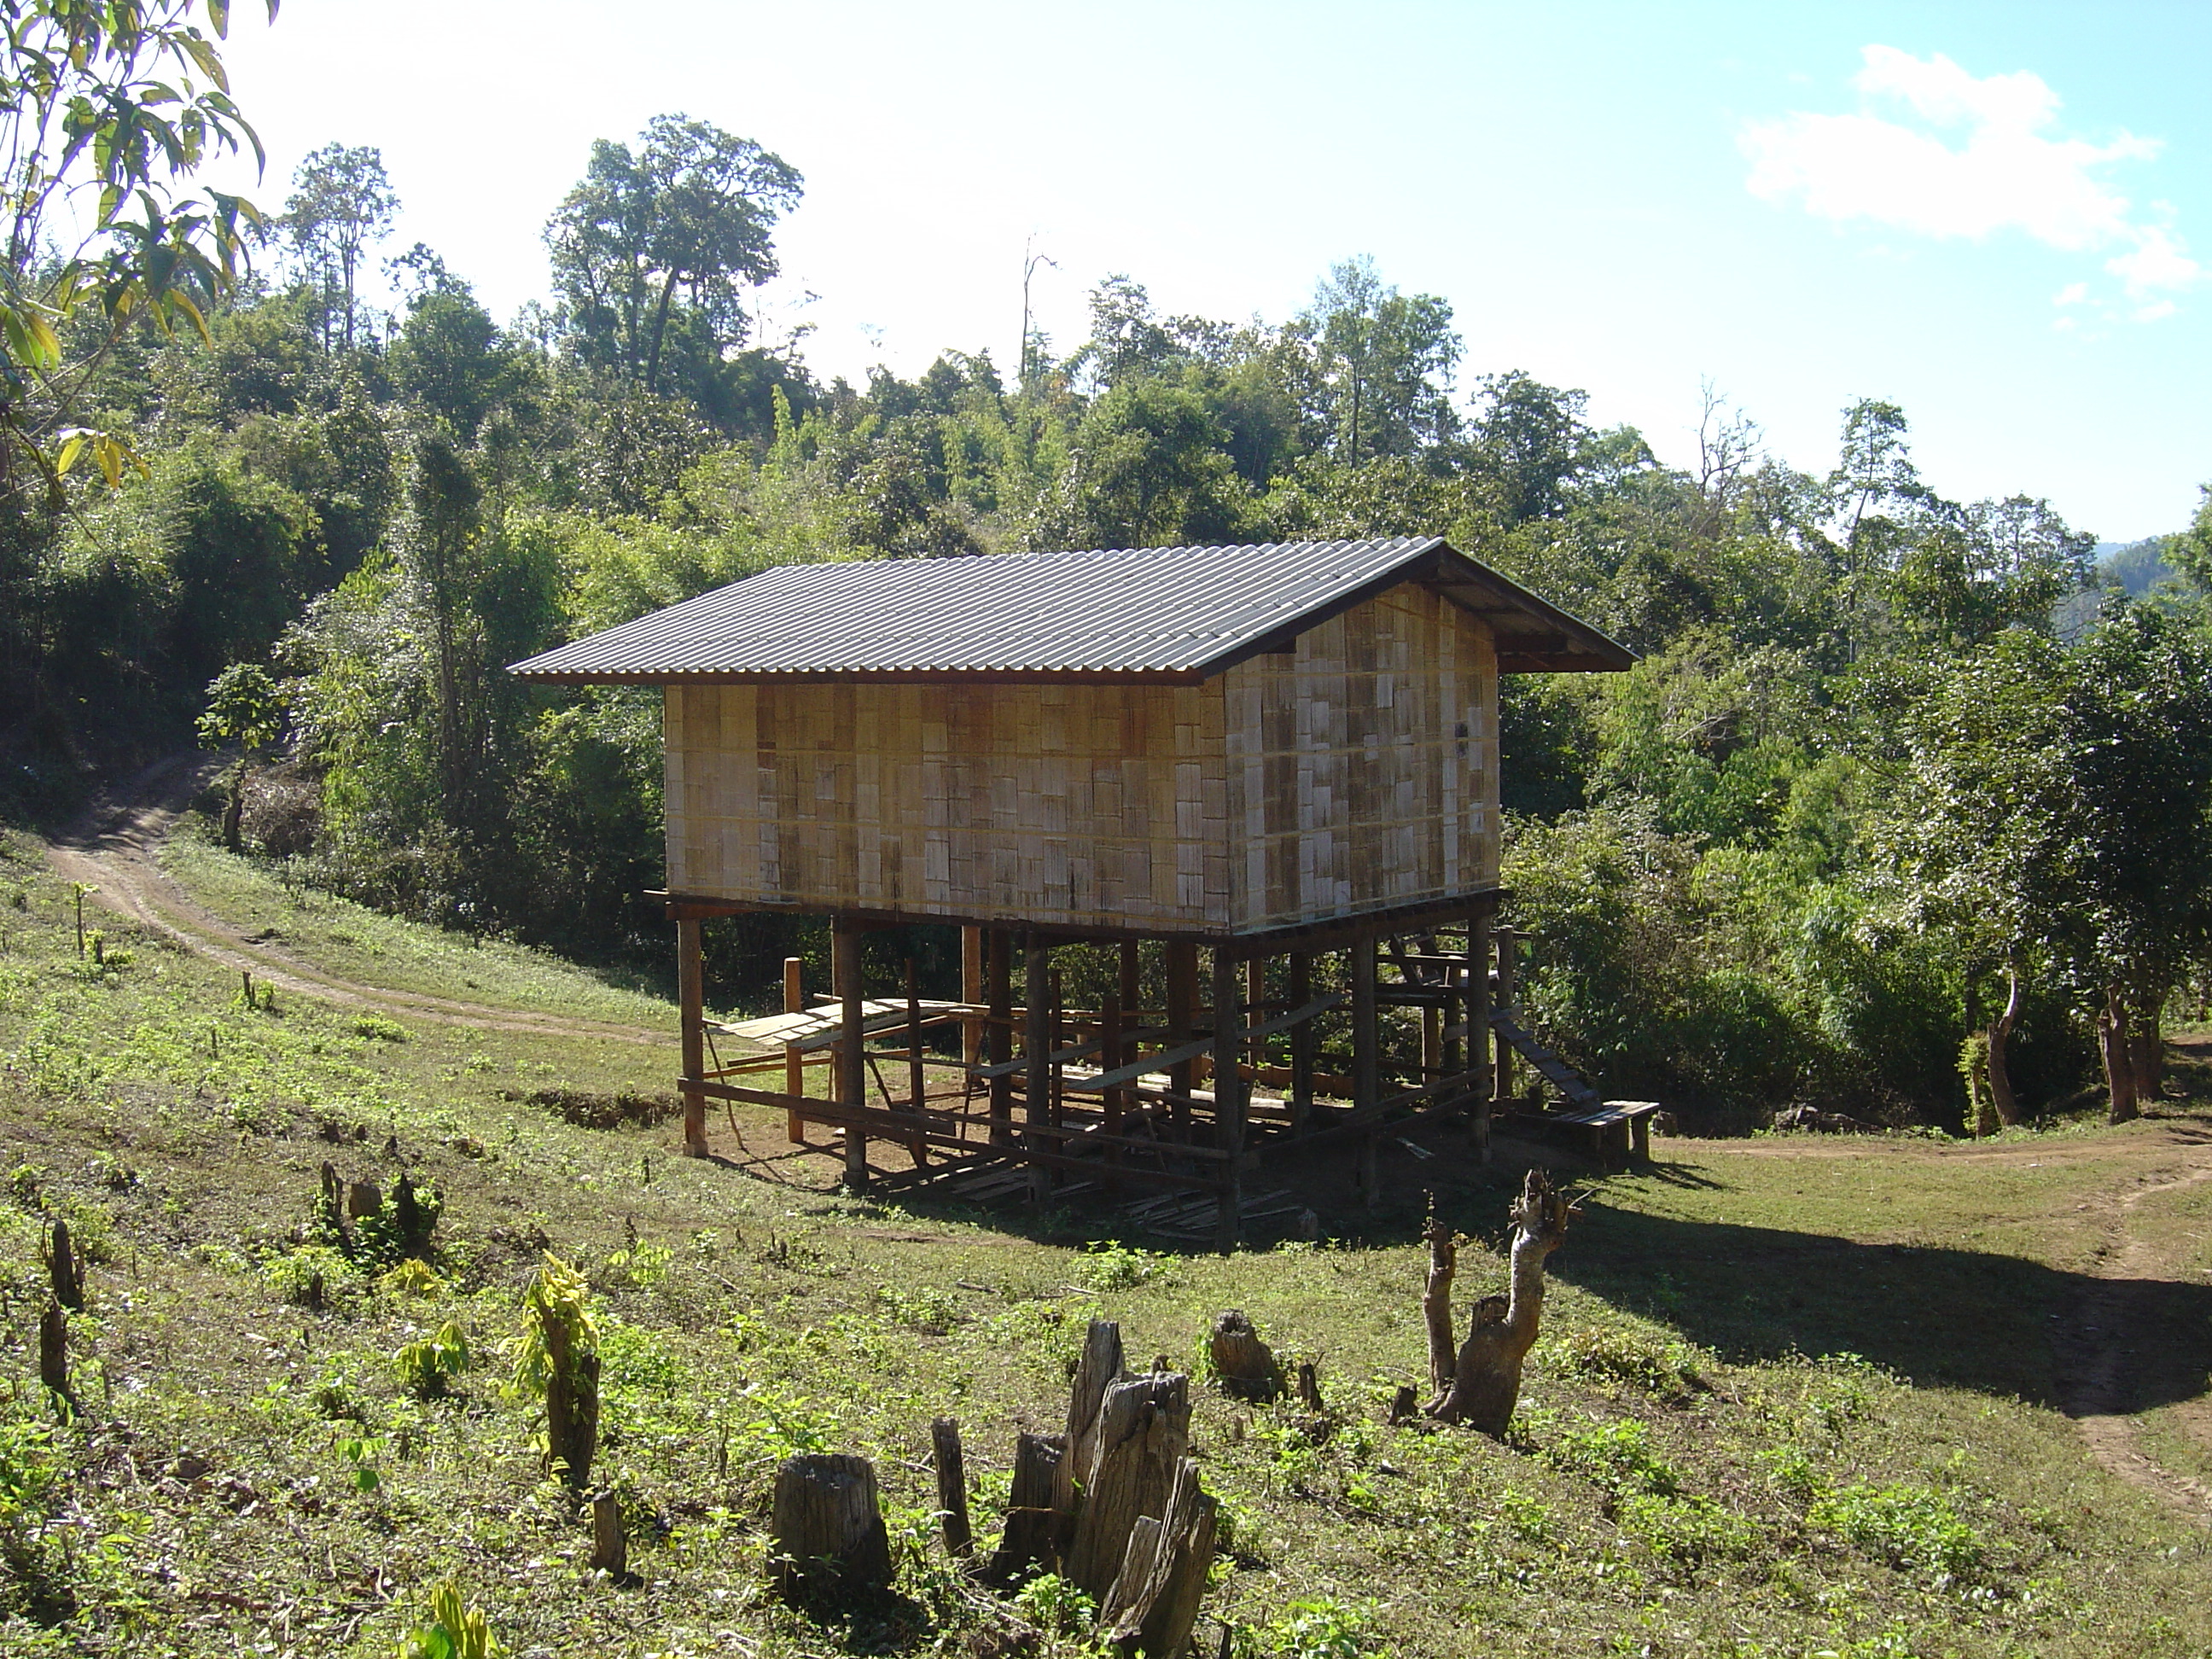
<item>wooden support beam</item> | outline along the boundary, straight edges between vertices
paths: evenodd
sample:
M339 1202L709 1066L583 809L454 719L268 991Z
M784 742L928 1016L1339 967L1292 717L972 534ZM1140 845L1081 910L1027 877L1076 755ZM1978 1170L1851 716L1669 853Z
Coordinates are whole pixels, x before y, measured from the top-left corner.
M1510 1012L1515 1003L1515 933L1510 929L1493 928L1496 943L1496 1008ZM1495 1063L1494 1101L1505 1102L1513 1099L1513 1051L1509 1039L1493 1029Z
M705 1125L706 1097L697 1086L703 1079L706 1068L702 942L702 923L696 919L678 921L682 1081L684 1156L695 1158L708 1157Z
M1212 988L1214 1012L1214 1090L1218 1146L1229 1155L1222 1182L1217 1227L1217 1244L1226 1254L1237 1245L1242 1202L1241 1166L1245 1130L1246 1092L1240 1065L1240 1052L1248 1040L1239 1007L1237 962L1224 951L1218 951L1213 955Z
M1293 1133L1304 1133L1311 1121L1315 1089L1316 1049L1315 1032L1310 1021L1301 1021L1291 1028L1291 1082L1290 1113ZM1289 1000L1294 1009L1303 1007L1311 1000L1311 956L1300 952L1289 957Z
M963 926L961 930L962 952L962 1001L973 1006L981 1006L986 999L986 961L985 930L976 926ZM982 1061L982 1022L971 1018L962 1021L962 1053L963 1064L972 1069Z
M1167 1008L1167 1022L1172 1038L1179 1047L1194 1036L1199 992L1197 945L1186 939L1172 939L1164 942ZM1170 1075L1173 1092L1187 1097L1194 1091L1200 1074L1197 1066L1187 1061L1177 1064ZM1174 1121L1178 1129L1188 1130L1189 1121L1187 1108L1177 1106Z
M1380 1032L1376 997L1377 957L1375 936L1370 933L1353 943L1348 954L1352 1001L1354 1114L1375 1114L1380 1108ZM1359 1138L1356 1170L1363 1202L1371 1210L1379 1200L1373 1131Z
M783 1009L786 1013L805 1012L804 959L789 956L783 963ZM787 1045L785 1060L787 1092L793 1095L804 1095L805 1057ZM788 1140L794 1144L804 1144L804 1123L796 1112L787 1113L787 1133Z
M986 978L990 1018L986 1031L986 1059L994 1066L1002 1066L1011 1059L1012 1046L1012 1011L1011 981L1011 939L1006 929L989 929L987 943ZM1009 1075L997 1074L989 1082L990 1139L994 1145L1005 1146L1012 1144L1012 1081Z
M1143 1007L1141 967L1139 940L1132 939L1121 941L1119 947L1119 1002L1125 1021L1131 1024L1142 1024L1140 1012Z
M1486 902L1476 905L1469 917L1468 963L1463 990L1469 1063L1478 1067L1487 1056L1491 1036L1490 1013L1492 906ZM1494 1073L1487 1087L1477 1085L1469 1105L1468 1118L1473 1152L1479 1164L1487 1165L1492 1160L1491 1139Z
M832 974L834 994L842 1000L842 1031L836 1052L836 1079L839 1104L852 1112L864 1108L866 1071L862 960L863 930L858 924L842 915L834 919L832 935ZM866 1134L854 1124L845 1127L845 1185L854 1193L863 1190L867 1183Z
M1025 1125L1034 1127L1052 1123L1052 992L1048 949L1033 931L1025 939L1025 1026L1024 1055L1026 1060L1024 1114ZM1048 1177L1040 1167L1032 1188L1033 1195L1041 1203L1049 1190ZM1028 1136L1028 1144L1033 1150L1039 1145L1039 1137Z
M1267 957L1254 957L1244 960L1243 1000L1254 1024L1265 1018ZM1247 1056L1248 1063L1255 1068L1266 1061L1265 1038L1256 1036L1251 1042Z

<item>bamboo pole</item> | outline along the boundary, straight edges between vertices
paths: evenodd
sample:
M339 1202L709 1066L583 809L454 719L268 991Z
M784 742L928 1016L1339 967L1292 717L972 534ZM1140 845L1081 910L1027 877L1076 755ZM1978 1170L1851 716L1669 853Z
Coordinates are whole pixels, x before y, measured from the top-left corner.
M1197 946L1194 942L1171 939L1164 944L1168 1024L1172 1042L1177 1047L1190 1041L1194 1034L1198 994ZM1194 1091L1200 1070L1194 1063L1184 1062L1170 1069L1171 1091L1186 1098ZM1178 1104L1174 1109L1174 1121L1178 1129L1187 1130L1190 1121L1187 1106Z
M797 957L787 957L783 963L783 1008L787 1014L805 1012L804 960ZM805 1095L805 1058L796 1049L786 1045L786 1093L796 1097ZM805 1144L804 1120L795 1109L787 1113L787 1138L792 1144Z
M1218 1146L1229 1156L1223 1172L1217 1231L1217 1244L1226 1254L1237 1245L1241 1215L1241 1167L1245 1125L1245 1092L1239 1060L1245 1038L1244 1024L1239 1013L1237 964L1226 951L1217 948L1213 954L1212 982L1214 1025L1214 1097Z
M988 1060L993 1066L1005 1066L1012 1058L1012 1010L1011 981L1011 939L1006 929L990 929L987 943L987 979L990 1017L985 1033ZM989 1080L990 1142L1005 1146L1012 1142L1012 1077L1002 1072Z
M842 1006L836 1081L839 1104L849 1112L864 1108L866 1070L861 950L863 933L858 924L840 915L832 924L832 977ZM866 1135L850 1122L845 1128L845 1185L854 1193L864 1189L867 1184Z
M705 1127L706 1096L696 1086L704 1080L705 1066L702 942L702 923L696 920L683 920L677 922L679 975L679 1008L684 1121L684 1154L689 1158L705 1158L708 1154Z
M1303 1133L1310 1124L1314 1098L1316 1060L1315 1029L1310 1019L1291 1028L1290 1118L1293 1133ZM1298 952L1289 958L1289 1000L1293 1010L1304 1007L1311 1001L1311 955Z
M1025 1081L1024 1121L1030 1126L1049 1125L1052 1073L1051 1053L1052 1017L1049 951L1033 932L1025 941L1025 1019L1024 1037ZM1032 1195L1041 1203L1049 1189L1049 1176L1041 1165L1033 1170ZM1037 1138L1031 1135L1025 1143L1035 1148Z

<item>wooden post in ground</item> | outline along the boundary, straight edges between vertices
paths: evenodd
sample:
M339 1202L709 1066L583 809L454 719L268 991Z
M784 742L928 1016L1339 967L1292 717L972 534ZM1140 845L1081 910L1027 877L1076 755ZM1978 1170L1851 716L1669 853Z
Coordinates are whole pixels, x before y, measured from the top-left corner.
M949 1417L934 1419L931 1426L939 1517L948 1554L964 1560L972 1553L972 1536L962 1446L957 1420Z
M1468 1029L1468 1054L1472 1062L1492 1054L1491 1000L1492 916L1488 904L1476 908L1469 918L1468 963L1465 988L1465 1016ZM1470 1091L1469 1125L1474 1152L1479 1163L1486 1165L1492 1161L1491 1139L1493 1091L1489 1079L1477 1078Z
M1024 1121L1034 1129L1049 1124L1052 1066L1050 1059L1053 1013L1049 950L1034 931L1027 936L1025 951ZM1032 1197L1042 1203L1049 1190L1049 1175L1042 1164L1033 1167L1031 1186ZM1044 1136L1032 1133L1025 1140L1031 1151L1043 1150Z
M1143 1024L1140 1011L1143 1006L1139 942L1133 939L1121 941L1119 946L1119 1000L1125 1015L1133 1024Z
M1313 1109L1316 1047L1314 1022L1309 1018L1291 1029L1291 1064L1290 1111L1292 1133L1302 1133L1310 1126ZM1290 957L1288 998L1294 1010L1312 1000L1311 956L1299 952Z
M1118 988L1108 993L1101 1010L1099 1070L1102 1074L1114 1071L1123 1063L1121 992ZM1108 1135L1119 1135L1124 1132L1126 1091L1119 1086L1103 1090L1101 1103L1103 1128ZM1109 1169L1120 1165L1120 1148L1109 1146L1104 1158Z
M1248 958L1244 964L1243 1000L1250 1015L1249 1024L1254 1026L1265 1022L1266 1015L1266 959L1263 956ZM1248 1063L1256 1071L1265 1061L1266 1039L1254 1039L1249 1045Z
M886 1528L882 1517L874 1470L868 1460L851 1454L805 1454L787 1459L778 1471L773 1497L771 1563L780 1594L794 1601L811 1592L849 1593L886 1586L893 1577Z
M856 1113L865 1107L866 1066L862 962L863 929L856 923L841 915L832 921L832 976L835 992L841 1003L841 1030L836 1047L838 1103L847 1112ZM854 1192L862 1191L867 1185L866 1136L855 1121L845 1125L845 1185Z
M1199 997L1197 947L1192 941L1170 939L1164 945L1168 1024L1171 1046L1183 1046L1194 1038L1195 1028L1195 1012ZM1178 1129L1187 1130L1191 1118L1188 1101L1196 1085L1200 1069L1194 1062L1184 1060L1170 1068L1170 1091L1176 1097L1172 1106L1172 1119Z
M927 1080L923 1058L923 1029L917 985L917 971L915 960L909 957L904 963L903 980L906 996L908 1104L916 1123L909 1150L914 1164L919 1168L928 1160L926 1139Z
M985 1054L989 1065L1005 1065L1012 1056L1011 964L1011 938L1006 929L993 928L988 933L986 960L987 992L990 1014L985 1030ZM988 1085L989 1139L994 1146L1011 1144L1013 1082L1011 1073L993 1077Z
M706 1158L706 1096L700 1086L704 1081L705 1057L701 921L687 918L677 922L679 975L679 1005L684 1156Z
M1380 1030L1376 993L1376 941L1371 933L1355 940L1349 951L1352 1014L1354 1110L1369 1110L1380 1102ZM1372 1209L1378 1200L1376 1176L1376 1130L1370 1128L1358 1137L1357 1167L1364 1204Z
M1515 930L1498 927L1492 930L1496 943L1496 989L1497 1008L1510 1015L1518 1014L1515 1007ZM1496 1035L1494 1100L1501 1104L1513 1100L1514 1087L1512 1048L1502 1031Z
M797 957L787 957L783 964L783 1009L787 1014L805 1012L804 960ZM805 1095L805 1058L794 1047L786 1047L785 1092L793 1097ZM787 1110L787 1138L792 1144L803 1144L805 1137L804 1120L796 1108Z
M1238 1241L1242 1200L1242 1160L1245 1139L1246 1092L1240 1068L1241 1054L1247 1040L1239 1006L1237 963L1225 949L1215 947L1212 968L1214 1091L1217 1146L1228 1155L1223 1164L1216 1243L1224 1253L1234 1249Z
M985 1001L986 955L985 930L979 927L963 926L961 931L962 946L962 1001L972 1006ZM963 1062L970 1067L979 1064L981 1054L981 1026L972 1016L962 1021Z

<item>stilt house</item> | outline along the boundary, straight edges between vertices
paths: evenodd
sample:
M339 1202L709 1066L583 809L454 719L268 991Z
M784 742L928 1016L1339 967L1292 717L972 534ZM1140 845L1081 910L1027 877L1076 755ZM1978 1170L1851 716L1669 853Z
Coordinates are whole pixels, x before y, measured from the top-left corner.
M1222 1231L1234 1236L1245 1174L1271 1145L1341 1135L1363 1146L1396 1115L1462 1110L1492 1097L1487 926L1498 894L1498 675L1621 670L1632 654L1605 635L1433 537L807 564L773 569L514 665L536 683L659 684L665 692L668 909L678 926L687 1144L702 1152L709 1097L784 1106L794 1139L824 1126L854 1185L869 1182L871 1139L904 1150L911 1178L975 1165L1148 1183L1219 1205ZM832 918L834 1001L814 1009L793 985L783 1016L720 1028L702 1014L697 933L702 919L761 908ZM856 938L871 926L955 924L967 931L960 1001L869 998ZM1115 941L1124 962L1120 1005L1075 1011L1054 1006L1049 951L1073 940ZM1377 1000L1424 1007L1423 1055L1386 1092ZM951 1024L965 1034L958 1088L931 1091L925 1028ZM1313 1022L1349 1006L1349 1076L1317 1073ZM707 1064L722 1032L780 1043L781 1056ZM912 1078L906 1094L867 1103L888 1041ZM1140 1008L1139 945L1160 953L1166 1006ZM1340 992L1316 995L1315 957L1346 952ZM810 1061L829 1062L827 1094L804 1086ZM778 1067L785 1086L770 1091L738 1079ZM1023 1004L1011 994L1014 954L1026 958ZM1211 997L1199 991L1200 947L1211 956Z

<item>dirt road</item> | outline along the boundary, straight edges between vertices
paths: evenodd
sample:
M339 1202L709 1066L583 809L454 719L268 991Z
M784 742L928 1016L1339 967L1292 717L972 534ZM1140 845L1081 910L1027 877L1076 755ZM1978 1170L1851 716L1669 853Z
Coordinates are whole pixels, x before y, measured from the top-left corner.
M373 985L337 976L265 940L251 938L199 903L160 866L160 850L177 817L216 769L217 762L188 751L164 758L110 789L48 847L49 860L63 878L92 884L96 902L168 936L214 961L301 996L408 1019L482 1030L594 1038L650 1046L672 1046L672 1032L623 1024L500 1007Z

